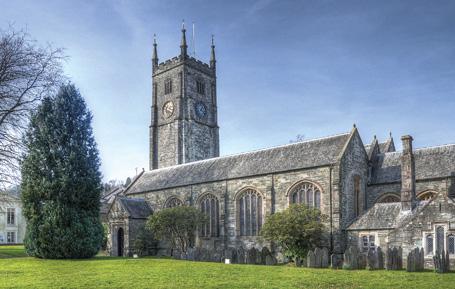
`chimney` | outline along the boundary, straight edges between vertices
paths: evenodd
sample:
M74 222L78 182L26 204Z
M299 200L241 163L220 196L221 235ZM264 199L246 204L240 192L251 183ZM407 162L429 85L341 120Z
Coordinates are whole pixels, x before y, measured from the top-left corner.
M401 160L401 198L402 210L405 211L414 209L416 202L416 195L415 166L412 145L413 138L409 134L401 137L403 149Z

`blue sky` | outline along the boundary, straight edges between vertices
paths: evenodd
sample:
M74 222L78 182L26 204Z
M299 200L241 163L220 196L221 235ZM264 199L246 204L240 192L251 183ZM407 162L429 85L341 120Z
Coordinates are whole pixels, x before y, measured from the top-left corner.
M5 28L12 22L17 29L24 28L38 41L65 48L69 59L65 65L65 72L80 89L94 115L94 129L102 159L102 169L105 179L124 179L135 174L135 168L148 167L148 133L151 99L151 53L153 34L157 34L159 59L163 61L178 54L181 22L184 18L188 26L194 21L196 29L196 55L207 62L209 56L210 34L215 34L217 61L220 138L222 155L230 154L287 143L299 133L308 139L346 132L356 123L365 142L369 144L374 134L382 141L392 132L398 145L401 134L412 134L418 147L455 143L455 1L322 1L214 1L24 1L0 0L0 27Z

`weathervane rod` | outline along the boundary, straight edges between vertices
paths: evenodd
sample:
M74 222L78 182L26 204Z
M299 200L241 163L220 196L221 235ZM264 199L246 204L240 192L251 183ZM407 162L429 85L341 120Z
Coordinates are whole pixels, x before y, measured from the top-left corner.
M195 39L195 24L196 23L192 22L192 36L193 52L193 56L196 57Z

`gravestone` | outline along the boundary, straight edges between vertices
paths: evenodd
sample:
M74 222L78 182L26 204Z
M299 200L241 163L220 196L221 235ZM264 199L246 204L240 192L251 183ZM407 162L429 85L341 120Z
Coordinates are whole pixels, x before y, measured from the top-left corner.
M270 251L267 247L263 247L260 254L261 258L261 264L266 265L267 263L267 256L271 256L272 255Z
M315 248L314 253L315 261L314 268L321 268L322 266L322 251L319 247Z
M394 247L393 248L389 248L387 249L386 260L386 269L389 270L398 270L402 269L402 251L401 247L398 248Z
M343 265L343 260L342 255L338 254L333 254L330 256L330 260L331 268L334 269L341 269Z
M325 246L322 250L321 269L322 268L328 268L329 266L329 253L327 248Z
M194 258L195 248L188 248L187 251L187 260L193 261L195 260Z
M384 253L382 251L381 247L377 247L377 253L378 265L378 269L384 269Z
M240 247L237 251L237 263L240 264L245 264L245 249L244 251L243 247Z
M247 250L246 263L249 264L256 264L257 249L253 247L254 248L250 248L252 249Z
M236 250L232 248L228 248L227 250L226 248L224 255L225 259L230 259L230 262L233 263L237 263L237 252Z
M450 263L448 251L447 254L443 249L442 252L437 251L434 255L433 257L434 267L435 272L440 273L448 273L450 270Z
M369 248L366 259L366 268L369 270L373 270L377 269L378 265L378 256L376 252L377 251L372 248Z
M308 261L299 257L296 257L295 259L295 263L296 267L301 267L305 265L305 266L307 265L306 262Z
M308 251L306 261L307 259L307 267L311 268L315 268L316 264L316 257L313 251L309 250L311 251Z
M359 269L359 254L358 250L356 246L351 246L345 251L343 260L343 269L353 270L358 269Z
M407 263L406 270L409 272L420 272L424 270L424 260L422 259L421 252L423 253L423 250L418 249L420 248L415 248L409 252L407 259Z

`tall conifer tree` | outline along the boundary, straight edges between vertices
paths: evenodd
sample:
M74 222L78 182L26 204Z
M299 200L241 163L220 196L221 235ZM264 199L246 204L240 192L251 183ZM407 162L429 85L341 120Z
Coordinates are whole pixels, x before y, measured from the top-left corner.
M44 258L86 258L94 256L100 248L102 242L103 230L99 217L100 194L102 189L99 157L91 126L92 116L79 92L74 85L70 84L61 87L57 95L52 98L46 98L32 117L28 131L25 139L27 150L22 163L22 190L23 210L27 223L27 231L25 241L25 246L29 255Z

